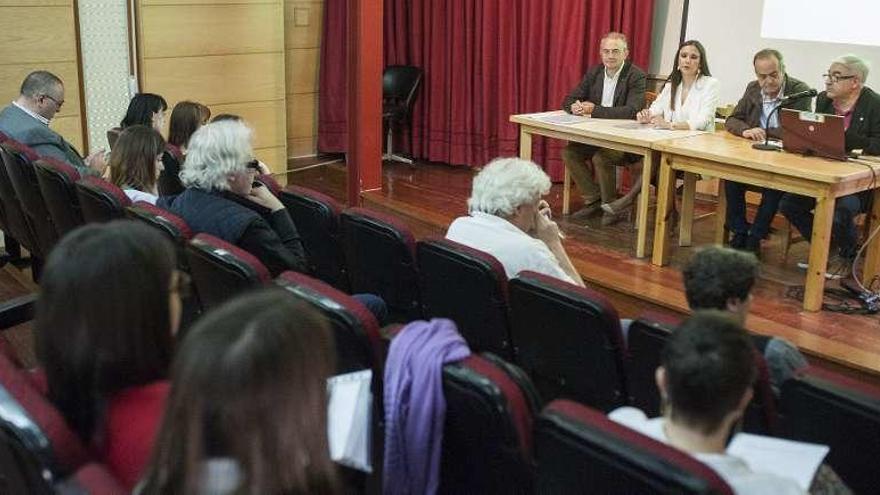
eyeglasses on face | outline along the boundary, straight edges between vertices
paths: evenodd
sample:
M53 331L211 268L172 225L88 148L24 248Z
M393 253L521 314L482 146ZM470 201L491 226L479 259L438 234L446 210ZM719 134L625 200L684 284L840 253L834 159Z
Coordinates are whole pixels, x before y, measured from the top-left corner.
M846 80L851 79L855 77L855 75L851 75L829 74L827 73L822 76L825 83L836 83L842 80Z
M64 100L59 100L47 94L42 94L41 97L46 98L47 98L56 104L57 108L60 110L64 103Z

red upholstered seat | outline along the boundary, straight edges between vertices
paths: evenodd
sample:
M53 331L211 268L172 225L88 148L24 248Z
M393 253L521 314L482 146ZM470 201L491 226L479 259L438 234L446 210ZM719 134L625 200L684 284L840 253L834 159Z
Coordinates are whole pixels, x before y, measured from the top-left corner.
M549 404L540 415L535 430L535 453L537 461L537 493L552 495L573 493L700 494L733 495L733 490L713 470L690 455L659 442L610 420L601 412L568 400L558 400Z
M104 465L92 462L85 465L80 468L71 476L61 484L62 489L60 493L79 493L93 495L123 495L128 493L122 485L109 471Z
M125 208L131 205L131 201L122 189L111 183L95 176L86 176L76 183L77 192L84 219L88 222L108 222L115 219L125 218Z
M447 239L434 239L418 242L417 254L423 312L426 318L442 317L453 320L470 348L476 352L491 352L510 360L514 359L508 316L507 277L503 267L498 260L489 254Z
M44 258L57 241L59 237L58 232L51 218L37 180L34 165L34 161L39 158L33 151L22 145L15 146L13 140L8 140L0 146L6 148L10 152L2 154L5 168L23 212L35 235L38 257Z
M85 223L77 197L75 184L81 177L76 168L62 161L49 157L43 157L35 163L36 177L45 202L46 207L59 237L62 237L71 231Z
M206 309L221 304L230 298L248 289L268 284L272 279L268 270L256 257L232 244L205 233L199 233L187 244L186 251L187 261L202 304Z

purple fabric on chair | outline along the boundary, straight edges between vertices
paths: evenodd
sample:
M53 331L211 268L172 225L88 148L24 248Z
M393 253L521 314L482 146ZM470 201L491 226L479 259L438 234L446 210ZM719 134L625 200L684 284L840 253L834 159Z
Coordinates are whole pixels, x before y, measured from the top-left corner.
M392 341L385 371L385 392L384 397L386 420L384 484L386 494L435 494L439 488L442 439L446 405L443 393L443 364L461 360L471 355L468 347L452 322L444 319L434 319L428 322L418 320L406 326Z

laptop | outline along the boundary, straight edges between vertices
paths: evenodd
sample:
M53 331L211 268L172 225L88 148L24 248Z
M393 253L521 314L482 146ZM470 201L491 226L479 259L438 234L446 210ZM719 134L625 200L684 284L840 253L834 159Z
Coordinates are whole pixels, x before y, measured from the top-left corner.
M815 156L844 161L846 160L844 118L841 116L786 109L781 109L781 124L783 147L786 152Z

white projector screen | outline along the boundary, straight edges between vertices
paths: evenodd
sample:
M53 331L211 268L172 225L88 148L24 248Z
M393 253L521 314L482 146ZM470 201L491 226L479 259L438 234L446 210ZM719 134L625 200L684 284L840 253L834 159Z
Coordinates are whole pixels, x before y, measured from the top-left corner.
M784 55L788 73L820 91L824 89L821 77L835 57L851 53L866 59L873 69L868 78L867 85L880 90L880 30L877 25L880 14L880 0L739 0L735 1L691 0L688 7L686 38L701 40L707 51L707 58L712 75L721 81L721 104L737 103L747 83L754 79L752 60L754 53L763 48L775 48Z

